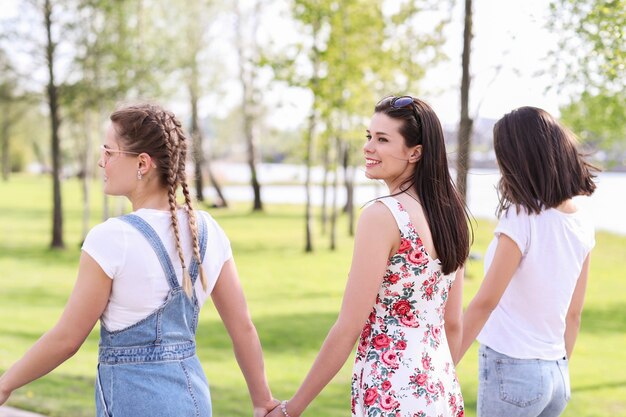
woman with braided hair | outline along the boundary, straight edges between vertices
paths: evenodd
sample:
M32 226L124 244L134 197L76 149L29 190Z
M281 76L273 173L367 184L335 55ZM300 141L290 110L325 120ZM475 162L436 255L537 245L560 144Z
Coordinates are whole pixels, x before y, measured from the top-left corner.
M12 391L52 371L76 352L99 319L101 324L96 393L97 417L211 416L211 402L208 384L196 353L195 340L199 309L210 295L230 335L237 360L246 380L256 416L263 416L277 405L266 382L260 341L250 318L227 237L209 213L194 210L185 176L185 165L188 143L180 123L172 113L152 104L142 104L121 108L112 114L99 162L104 171L104 190L107 195L126 196L132 204L133 213L110 219L92 229L83 243L77 281L64 312L54 328L42 336L26 354L0 377L0 405L7 400ZM185 204L179 207L176 196L180 186Z

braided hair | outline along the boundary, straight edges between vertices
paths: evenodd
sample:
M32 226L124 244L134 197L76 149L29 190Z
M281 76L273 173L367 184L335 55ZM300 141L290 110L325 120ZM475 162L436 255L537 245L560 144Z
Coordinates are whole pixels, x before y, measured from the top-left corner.
M180 231L177 213L178 206L176 196L179 185L181 187L185 201L184 205L187 211L189 220L188 225L190 229L192 240L193 255L199 266L199 271L202 287L206 292L207 286L207 281L202 265L199 247L198 228L196 214L193 208L188 185L186 181L186 172L185 168L188 144L188 138L184 133L180 122L173 113L155 104L137 104L122 108L111 114L110 119L113 123L116 131L126 150L130 152L147 153L155 163L160 183L167 188L170 215L172 227L175 235L177 252L182 266L183 284L183 289L190 298L193 293L192 284L180 242Z

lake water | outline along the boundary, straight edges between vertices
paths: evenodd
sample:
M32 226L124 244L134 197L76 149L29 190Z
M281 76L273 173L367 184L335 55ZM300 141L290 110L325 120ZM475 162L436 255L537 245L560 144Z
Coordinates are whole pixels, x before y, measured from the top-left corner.
M598 229L626 235L626 221L624 212L626 205L626 173L608 173L598 174L596 192L590 197L577 197L576 200L581 207L591 213ZM276 183L303 183L305 176L304 167L284 164L260 164L258 172L258 176L262 186L262 198L265 203L304 204L305 198L304 185L276 185ZM471 169L468 178L468 205L472 215L478 218L495 219L495 210L498 201L495 186L499 178L498 170ZM357 170L356 174L355 203L358 207L372 199L386 194L387 190L384 185L366 178L362 170ZM249 181L249 170L245 164L215 164L215 173L222 181L244 183ZM250 185L234 185L223 188L226 198L230 201L251 201L253 195ZM322 202L322 187L312 186L312 203L319 206ZM312 173L313 183L320 183L324 172L319 168L315 168ZM338 206L345 204L345 190L341 186L338 191ZM215 195L213 188L207 188L207 193L212 199Z

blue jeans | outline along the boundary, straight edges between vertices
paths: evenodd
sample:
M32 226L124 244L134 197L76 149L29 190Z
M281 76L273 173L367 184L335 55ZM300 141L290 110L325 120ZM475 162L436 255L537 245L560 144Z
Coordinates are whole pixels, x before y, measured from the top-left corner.
M477 406L477 417L557 417L563 412L571 395L568 366L568 362L565 358L557 360L519 359L513 358L497 352L485 345L481 345L479 349L479 382Z

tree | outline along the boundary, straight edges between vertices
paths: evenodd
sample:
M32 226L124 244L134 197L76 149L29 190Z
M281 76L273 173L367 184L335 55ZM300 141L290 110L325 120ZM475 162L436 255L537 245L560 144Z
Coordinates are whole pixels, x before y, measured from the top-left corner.
M264 209L261 198L261 186L258 179L257 170L257 165L259 158L257 141L258 141L256 124L260 99L257 88L257 66L260 60L257 36L261 6L260 0L254 0L251 13L246 14L240 6L239 0L235 0L234 5L236 17L236 46L239 64L239 81L242 88L242 102L241 106L243 121L243 129L247 147L247 162L250 170L253 193L253 211L260 211ZM247 27L251 28L247 37L244 31ZM250 20L250 25L245 24Z
M626 73L626 44L625 39L626 17L626 0L553 0L550 4L551 16L548 27L559 36L558 47L551 53L553 65L550 70L558 81L556 88L570 93L571 103L561 108L562 118L565 123L573 127L580 137L608 150L613 150L626 147L626 139L623 122L626 118L626 100L624 96Z
M194 174L197 201L204 202L204 170L208 175L209 179L217 194L217 198L214 205L218 207L227 207L227 202L221 187L214 174L211 165L211 155L204 147L204 137L198 111L199 101L204 91L202 87L206 81L200 76L209 69L209 64L201 61L201 55L207 44L207 33L210 26L206 23L211 21L211 2L206 0L194 0L178 4L183 8L180 15L184 18L180 19L184 26L181 31L184 43L186 47L179 50L184 82L187 87L191 112L191 121L190 132L193 144Z
M61 165L60 142L59 130L61 121L59 113L58 90L55 77L56 50L58 42L53 36L53 25L55 25L55 17L53 14L53 5L50 0L45 0L41 9L43 16L46 34L46 41L45 52L48 75L47 95L50 115L51 133L52 179L53 179L53 222L51 248L65 248L63 237L63 220L61 186Z
M0 161L3 181L8 181L11 170L11 162L10 158L11 150L10 144L11 134L11 129L21 116L23 112L19 105L25 99L19 91L18 76L13 66L4 50L0 49L0 151Z
M470 82L471 78L469 69L470 65L472 31L472 0L465 0L464 28L463 41L462 66L461 99L461 114L459 127L458 144L457 171L457 188L464 201L466 201L467 189L467 176L469 168L470 159L469 155L473 121L469 115L469 98Z

